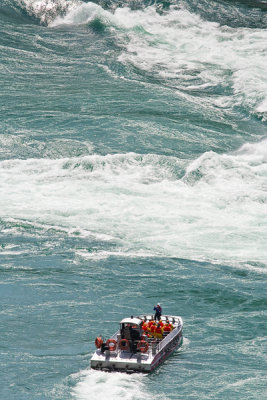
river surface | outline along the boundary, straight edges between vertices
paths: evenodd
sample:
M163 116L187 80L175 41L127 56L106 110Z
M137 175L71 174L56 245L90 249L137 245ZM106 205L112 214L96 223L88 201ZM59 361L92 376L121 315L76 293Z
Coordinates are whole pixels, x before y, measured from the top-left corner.
M1 400L210 400L266 400L267 353L266 327L267 218L267 2L263 0L174 0L90 1L68 0L1 0L0 15L0 318ZM96 372L89 369L95 337L101 334L107 339L116 331L120 320L126 316L151 313L156 302L161 302L163 313L183 316L184 324L184 344L156 372L146 375Z

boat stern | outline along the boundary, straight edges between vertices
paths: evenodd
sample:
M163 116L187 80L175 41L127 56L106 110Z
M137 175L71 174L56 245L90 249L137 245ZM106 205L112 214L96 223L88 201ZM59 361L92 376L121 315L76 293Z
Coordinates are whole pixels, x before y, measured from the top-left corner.
M107 371L117 371L130 373L139 372L147 373L151 371L151 361L149 355L147 354L138 353L134 354L130 353L122 352L115 354L104 354L97 350L94 354L91 360L91 368L93 369Z

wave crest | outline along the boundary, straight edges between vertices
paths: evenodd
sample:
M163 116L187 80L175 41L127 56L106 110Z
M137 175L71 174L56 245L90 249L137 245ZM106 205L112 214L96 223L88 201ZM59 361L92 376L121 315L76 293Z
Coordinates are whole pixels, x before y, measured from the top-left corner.
M116 245L116 251L131 254L138 252L149 253L158 256L184 257L199 260L225 261L229 260L242 261L252 260L262 262L266 259L266 244L264 240L266 233L266 209L267 205L266 186L267 168L266 140L259 144L247 144L235 153L220 155L210 151L188 164L186 168L182 161L175 158L151 155L126 154L101 156L97 155L57 160L10 160L0 162L1 183L0 190L3 195L0 199L0 217L22 219L41 224L56 225L71 232L77 227L85 232L95 235L108 235Z
M26 11L28 15L40 21L40 23L44 25L48 25L52 23L57 17L62 17L73 9L78 7L82 2L78 0L21 0L17 0L20 7Z

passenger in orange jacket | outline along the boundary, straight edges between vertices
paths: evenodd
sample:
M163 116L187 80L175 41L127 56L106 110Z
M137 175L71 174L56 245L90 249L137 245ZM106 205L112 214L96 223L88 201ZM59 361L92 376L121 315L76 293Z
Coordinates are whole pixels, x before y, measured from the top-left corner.
M142 325L142 329L145 333L146 332L148 328L148 325L145 321Z
M164 328L163 326L164 332L168 333L172 330L170 325L171 324L168 323L164 324Z
M167 320L165 325L164 326L164 332L168 332L172 331L174 327L173 326L169 321L170 320Z
M154 324L156 323L152 324L150 330L151 334L155 335L154 334L156 329L156 324Z
M151 329L151 326L156 322L154 320L150 320L148 323L148 325Z
M155 329L154 336L159 339L161 339L163 336L163 329L160 325L159 322L157 326Z

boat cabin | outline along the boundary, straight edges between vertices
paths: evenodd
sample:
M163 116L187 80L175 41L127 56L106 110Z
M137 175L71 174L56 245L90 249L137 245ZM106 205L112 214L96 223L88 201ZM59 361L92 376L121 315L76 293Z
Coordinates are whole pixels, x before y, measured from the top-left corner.
M123 319L120 323L120 331L121 337L122 339L133 340L140 340L140 339L142 335L142 320L139 318L130 317L132 318L127 318Z

